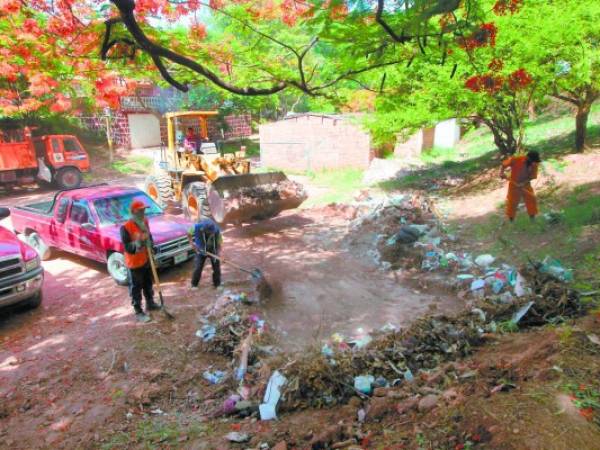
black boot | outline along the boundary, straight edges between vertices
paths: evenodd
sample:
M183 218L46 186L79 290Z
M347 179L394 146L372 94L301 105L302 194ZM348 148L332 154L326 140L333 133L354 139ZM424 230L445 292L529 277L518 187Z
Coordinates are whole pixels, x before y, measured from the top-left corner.
M160 306L156 304L153 300L149 301L146 301L146 309L149 311L157 310L160 309Z

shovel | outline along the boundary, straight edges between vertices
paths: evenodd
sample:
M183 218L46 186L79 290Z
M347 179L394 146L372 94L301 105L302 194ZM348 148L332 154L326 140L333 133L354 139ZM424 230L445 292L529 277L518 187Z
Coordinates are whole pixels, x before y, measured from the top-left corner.
M147 249L152 272L155 284L159 295L160 303L160 310L165 314L167 318L172 319L176 317L170 313L164 306L164 300L160 283L153 253L152 248L149 242L147 242Z
M227 264L237 269L250 275L253 283L255 284L255 287L261 298L265 298L270 296L272 292L272 289L270 285L267 281L261 270L257 268L249 269L240 266L213 253L207 251L203 252L210 257L214 258L225 264Z

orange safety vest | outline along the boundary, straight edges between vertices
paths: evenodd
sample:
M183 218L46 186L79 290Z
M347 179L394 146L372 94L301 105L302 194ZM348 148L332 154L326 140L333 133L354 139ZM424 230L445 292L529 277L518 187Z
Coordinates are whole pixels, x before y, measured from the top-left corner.
M145 266L148 262L148 256L147 249L144 248L138 252L133 254L126 251L124 253L125 263L126 267L130 269L134 269L139 268ZM142 234L143 232L137 224L133 220L129 220L124 224L124 228L126 229L130 236L132 241L141 240ZM146 229L149 230L148 222L149 221L145 220Z

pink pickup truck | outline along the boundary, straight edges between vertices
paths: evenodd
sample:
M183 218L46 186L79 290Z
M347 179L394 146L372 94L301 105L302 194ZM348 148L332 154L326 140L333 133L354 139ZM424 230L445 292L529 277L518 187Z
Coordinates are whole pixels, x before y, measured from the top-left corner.
M31 307L38 307L42 300L43 269L40 264L40 259L34 249L25 243L21 242L14 233L0 225L0 307L19 304L24 304ZM4 219L10 215L10 210L6 208L0 208L0 220Z
M146 211L155 246L155 253L158 267L177 265L193 257L194 252L187 238L187 231L191 225L189 221L171 217L167 218L160 207L145 193L135 188L99 185L57 192L52 200L13 208L12 221L15 231L24 235L27 242L36 249L42 260L50 258L53 248L69 252L100 262L106 263L108 272L119 285L127 285L127 272L124 262L124 248L120 236L120 227L130 216L129 210L132 200L142 198L150 206Z

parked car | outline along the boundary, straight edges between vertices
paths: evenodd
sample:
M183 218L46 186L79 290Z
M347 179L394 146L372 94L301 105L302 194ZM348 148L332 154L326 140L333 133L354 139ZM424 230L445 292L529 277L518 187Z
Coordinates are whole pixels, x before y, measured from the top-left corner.
M89 156L75 135L47 135L36 137L32 136L31 129L27 127L23 129L0 131L0 185L16 185L33 183L39 180L55 184L58 188L65 189L79 187L82 181L82 173L89 172L90 168Z
M143 199L149 207L146 211L155 246L155 254L158 267L178 265L193 257L194 252L187 238L187 232L192 223L184 219L166 216L163 211L146 193L131 187L114 187L106 185L99 185L57 192L51 200L13 208L12 220L15 231L24 235L27 242L36 249L42 260L49 259L54 249L73 253L86 258L105 263L109 273L116 282L121 285L127 284L127 270L124 263L124 248L120 236L120 227L130 216L130 205L134 199Z
M14 233L0 225L0 307L19 304L35 307L39 306L42 300L43 269L40 263L40 259L37 253L32 247L18 239ZM0 207L0 220L7 218L10 214L10 209Z

